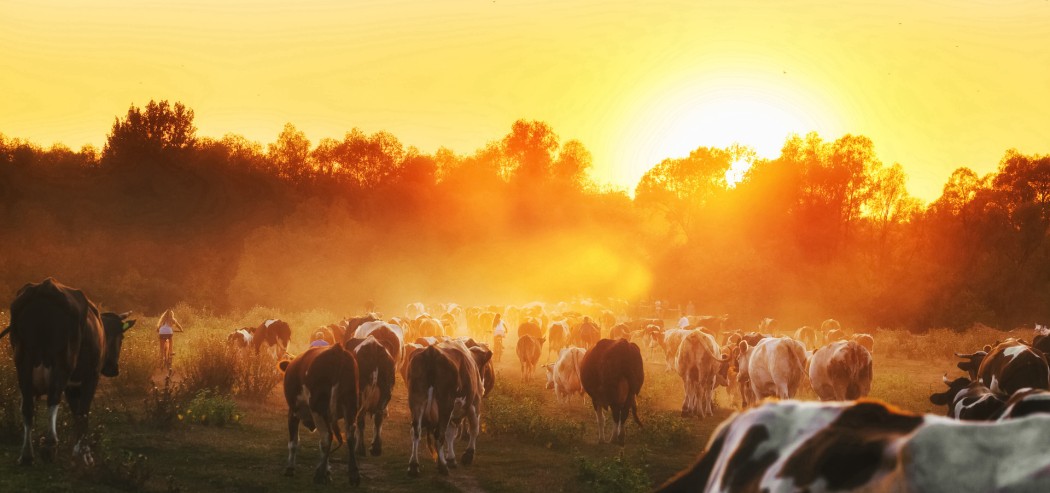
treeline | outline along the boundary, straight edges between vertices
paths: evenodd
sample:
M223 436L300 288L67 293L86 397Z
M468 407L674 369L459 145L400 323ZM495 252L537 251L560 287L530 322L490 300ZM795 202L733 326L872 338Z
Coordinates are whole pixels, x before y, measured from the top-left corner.
M222 311L256 305L356 313L368 298L392 313L409 301L506 302L582 297L661 298L675 304L693 301L699 312L732 313L742 326L765 315L805 324L831 315L857 326L964 327L976 322L1003 327L1046 320L1050 313L1050 252L1045 241L1050 223L1050 157L1006 153L997 172L981 177L966 168L955 171L938 200L926 206L908 195L901 166L881 164L869 138L847 135L829 142L814 134L788 138L778 159L758 160L749 148L698 148L686 158L665 160L644 174L632 197L591 181L592 157L580 142L562 141L545 122L517 121L505 136L466 156L442 148L431 155L406 146L390 133L351 130L342 137L312 141L290 124L267 147L231 133L219 139L196 136L192 109L163 101L132 108L114 122L103 149L44 148L0 135L0 290L9 300L23 283L52 275L84 289L107 305L152 313L181 302ZM740 161L753 163L741 182L730 187L725 175Z

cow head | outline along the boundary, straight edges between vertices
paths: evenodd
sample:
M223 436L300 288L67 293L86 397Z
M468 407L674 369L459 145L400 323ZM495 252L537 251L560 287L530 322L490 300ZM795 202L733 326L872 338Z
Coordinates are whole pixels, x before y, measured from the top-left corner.
M946 373L942 378L943 383L948 386L948 389L941 393L932 394L929 398L930 402L939 406L949 405L958 393L968 387L973 381L966 377L960 377L954 380L948 380ZM951 409L948 411L950 416Z
M132 312L127 312L120 314L109 312L101 314L104 330L104 353L101 371L102 375L108 377L115 377L119 375L119 357L125 332L135 325L136 320L127 320Z
M956 356L965 360L958 363L957 367L969 374L971 380L976 380L979 367L991 349L991 345L986 345L984 350L975 352L970 354L965 354L955 353Z

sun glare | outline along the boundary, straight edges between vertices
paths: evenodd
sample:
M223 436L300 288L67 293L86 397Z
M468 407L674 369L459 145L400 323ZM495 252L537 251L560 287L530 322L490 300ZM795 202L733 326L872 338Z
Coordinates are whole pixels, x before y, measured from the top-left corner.
M735 187L739 182L743 180L744 175L751 166L751 162L744 159L738 159L732 163L730 168L725 173L726 182L729 188Z

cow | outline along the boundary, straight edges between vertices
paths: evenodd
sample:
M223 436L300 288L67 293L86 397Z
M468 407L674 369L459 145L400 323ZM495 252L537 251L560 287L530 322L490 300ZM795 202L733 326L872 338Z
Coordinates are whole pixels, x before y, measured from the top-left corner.
M797 329L794 333L794 339L802 343L807 348L811 350L817 348L818 341L816 337L816 334L813 328L809 326L804 326Z
M752 347L745 341L741 341L737 364L740 372L737 377L750 382L750 401L755 402L767 397L776 397L782 399L793 398L805 374L806 353L802 344L788 337L761 339L756 346Z
M408 473L412 476L418 476L420 467L418 459L420 440L424 431L432 436L437 450L437 466L440 474L448 475L450 467L456 467L456 459L452 449L461 420L466 419L469 438L469 444L462 458L464 465L472 464L475 454L477 437L480 432L480 402L483 392L477 358L461 341L448 341L426 348L415 354L409 364L408 401L412 419L412 444Z
M639 346L622 339L615 341L608 339L601 339L585 353L580 365L580 374L582 386L592 401L597 423L599 443L604 442L604 411L608 407L615 427L609 441L625 446L626 422L629 414L633 412L634 421L641 427L642 425L638 418L636 398L644 381L644 369Z
M551 352L560 350L568 345L568 340L570 332L569 325L566 321L556 321L551 323L548 329L548 361L550 360Z
M543 338L536 338L530 335L521 335L516 346L516 351L520 364L523 381L530 381L534 372L540 356L542 353L542 346L545 341Z
M1015 392L1004 405L1003 412L998 416L998 420L1016 419L1035 414L1050 414L1050 392L1040 389L1025 388Z
M993 424L960 422L937 416L910 414L874 400L851 402L823 403L788 401L771 402L734 416L717 427L700 459L656 490L660 493L760 491L780 492L879 491L947 492L966 491L1050 491L1050 455L1044 450L1050 439L1050 416L1035 416Z
M366 414L373 414L374 433L370 449L371 456L379 456L382 452L382 442L381 435L383 422L395 382L395 359L386 346L376 338L376 332L375 331L353 349L358 366L360 401L360 409L357 415L357 431L356 452L362 456L366 456L365 441L365 424Z
M601 328L612 328L616 323L616 317L614 313L608 310L602 310L598 318L599 323ZM616 339L616 336L611 338Z
M321 458L314 475L314 482L320 484L330 483L331 479L329 462L334 438L341 446L343 441L338 422L342 419L345 423L348 443L356 443L356 419L359 405L358 396L359 387L358 366L354 355L344 344L311 348L290 361L281 361L278 366L284 373L284 392L288 410L289 454L285 475L294 477L299 441L299 426L300 422L311 431L319 431ZM360 484L360 475L353 448L348 446L349 457L348 464L349 483L355 487Z
M405 312L406 318L410 320L414 320L422 316L426 315L427 311L424 304L420 302L415 302L407 304Z
M638 330L642 330L641 338L644 346L649 349L648 361L652 361L654 353L657 348L663 350L664 344L663 337L664 333L661 326L653 324L649 324Z
M291 327L285 322L278 319L271 319L264 322L255 328L251 342L251 347L256 354L260 353L263 347L268 346L276 353L272 354L275 358L283 355L287 353L287 347L290 341L291 335Z
M873 354L874 346L874 339L872 335L864 333L857 333L851 336L850 336L849 340L854 342L862 346L867 349L869 353Z
M476 362L484 361L486 362L479 367L483 392L482 397L487 397L493 389L495 384L495 372L492 360L493 352L484 345L479 345L471 346L467 345L474 357Z
M685 397L682 408L682 417L699 415L700 417L713 416L713 396L723 364L728 363L728 354L724 358L714 336L698 330L688 332L680 344L675 359L675 367L684 384L685 390Z
M630 330L627 324L622 323L613 326L610 330L610 336L609 338L614 340L622 338L630 338Z
M962 358L966 360L958 363L957 367L962 370L968 372L970 380L977 380L978 371L983 360L992 349L992 345L985 345L983 350L968 354L954 353L956 357Z
M233 348L242 350L249 348L252 340L254 328L249 327L245 327L234 331L227 336L227 345Z
M423 315L415 320L415 334L419 337L441 337L445 336L445 331L440 321L429 316Z
M754 346L758 344L761 340L773 337L770 335L757 332L749 332L742 335L737 342L739 345L739 340L742 340L747 342L749 346Z
M845 334L842 331L841 325L837 320L831 319L827 319L821 323L820 332L823 336L824 343L832 342L841 339L845 338Z
M978 370L977 377L994 392L1009 395L1022 388L1030 387L1039 389L1050 390L1050 372L1045 355L1040 351L1031 347L1022 341L1014 339L1006 339L995 346L982 361Z
M536 339L544 338L543 329L535 319L530 318L518 325L517 335L519 338L523 336L528 335Z
M809 362L809 373L811 385L818 398L823 401L834 400L854 400L867 396L870 391L872 380L872 357L866 348L852 341L837 341L824 346L813 352Z
M662 336L659 340L661 347L664 351L667 371L677 371L676 365L676 356L682 341L695 330L691 329L670 329L663 332Z
M757 328L757 332L768 333L774 333L779 327L779 321L772 318L766 317L759 321Z
M591 321L590 317L585 317L583 322L579 325L572 328L570 335L569 343L574 346L583 347L586 351L593 347L601 337L601 332L599 327Z
M730 317L727 313L719 316L714 316L708 315L702 316L688 317L691 326L704 328L710 334L717 336L730 328Z
M53 459L57 445L57 411L63 394L73 416L74 456L88 466L94 464L94 458L84 438L88 428L88 415L101 376L112 378L119 375L119 358L125 332L135 325L136 320L129 320L130 312L119 314L108 312L100 313L96 305L80 290L66 286L53 278L49 277L38 283L28 283L18 290L10 306L10 325L0 334L0 338L10 334L21 401L24 430L24 437L19 464L32 465L34 458L31 435L35 411L35 399L40 396L47 396L49 427L42 449L45 459Z
M948 389L941 393L932 394L929 399L931 403L941 406L947 406L947 416L955 419L975 421L988 421L999 415L1006 406L1004 399L979 381L973 381L963 376L949 382L946 374L942 379Z
M372 321L360 324L353 333L353 337L359 339L364 339L370 336L374 337L377 341L385 347L394 361L395 365L400 364L404 350L404 334L401 328L396 325L380 321Z
M574 394L582 395L584 391L580 379L580 365L585 353L585 349L571 346L560 350L558 359L555 363L545 366L547 373L547 389L553 389L557 398L561 401L566 401Z

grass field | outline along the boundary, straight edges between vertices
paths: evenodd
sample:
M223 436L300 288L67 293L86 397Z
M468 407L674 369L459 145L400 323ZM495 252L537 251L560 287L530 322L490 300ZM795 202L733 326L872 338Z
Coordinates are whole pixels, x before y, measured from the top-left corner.
M233 329L278 316L294 327L292 352L303 349L310 329L339 318L325 312L287 313L257 309L237 317L218 318L184 307L176 309L187 333L176 335L176 380L188 385L192 372L219 372L203 377L234 386L229 395L200 395L186 390L170 398L146 392L154 384L163 385L163 374L156 370L155 319L142 318L125 345L120 376L103 384L93 406L91 421L99 466L90 469L71 466L70 426L64 405L60 417L60 452L57 461L25 467L15 465L20 451L22 428L9 343L0 346L0 491L114 491L119 490L264 492L346 490L346 445L334 454L333 482L325 487L312 484L312 471L318 459L317 436L303 430L296 478L283 476L287 451L286 410L279 384L260 397L259 383L270 377L271 367L224 369L222 338ZM384 431L384 455L359 460L363 477L360 491L493 491L522 492L644 491L658 485L694 460L719 422L732 414L724 389L718 390L715 418L699 419L678 417L684 391L677 375L666 372L661 356L646 365L646 378L638 406L646 431L629 424L626 448L596 442L597 431L589 401L579 398L561 405L543 386L542 374L528 385L521 384L517 361L510 347L498 367L496 388L483 405L483 429L473 467L454 469L449 477L438 476L432 458L420 457L424 470L420 478L408 478L409 422L404 383L398 378ZM969 351L1005 336L1000 332L984 329L961 334L937 329L921 335L883 330L876 335L875 374L871 395L912 411L944 413L926 400L930 393L944 388L940 378L945 371L955 374L953 351ZM44 404L39 402L34 437L43 436ZM798 398L814 399L807 382ZM231 373L248 374L242 381Z

